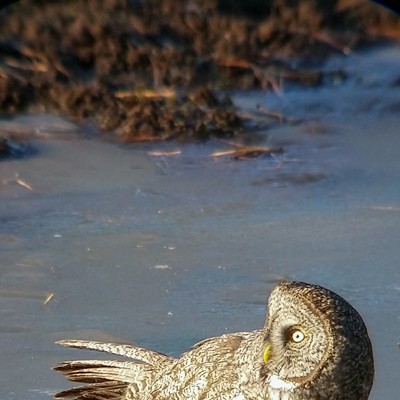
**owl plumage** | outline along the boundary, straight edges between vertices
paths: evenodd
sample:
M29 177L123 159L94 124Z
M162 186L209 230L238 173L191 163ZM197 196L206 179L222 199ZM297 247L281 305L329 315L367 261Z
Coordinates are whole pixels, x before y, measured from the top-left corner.
M263 328L257 331L233 333L207 339L198 343L177 359L153 351L130 345L76 340L63 340L58 343L64 346L105 352L124 356L128 360L120 361L102 360L67 361L54 367L70 380L87 384L55 394L55 398L69 398L77 400L212 400L366 400L371 390L374 372L372 348L364 322L356 310L340 296L320 286L297 282L281 282L273 289L268 302L268 314Z

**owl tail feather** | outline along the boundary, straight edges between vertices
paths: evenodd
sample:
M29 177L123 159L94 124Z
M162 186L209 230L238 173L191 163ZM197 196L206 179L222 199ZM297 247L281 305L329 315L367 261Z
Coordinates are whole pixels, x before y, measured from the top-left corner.
M121 400L126 398L128 388L133 393L138 393L152 380L152 376L156 370L160 368L160 363L164 363L172 360L171 358L163 354L130 345L76 340L63 340L56 343L64 346L83 349L100 351L123 356L130 358L133 361L97 360L66 361L53 367L53 369L62 373L68 380L77 382L86 383L87 385L70 389L56 394L54 398L69 398L77 400Z

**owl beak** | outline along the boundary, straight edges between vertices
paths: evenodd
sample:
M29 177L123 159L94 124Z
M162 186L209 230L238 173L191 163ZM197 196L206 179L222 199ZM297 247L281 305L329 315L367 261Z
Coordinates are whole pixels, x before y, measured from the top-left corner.
M271 347L270 343L267 343L267 344L264 351L263 359L266 364L270 356Z

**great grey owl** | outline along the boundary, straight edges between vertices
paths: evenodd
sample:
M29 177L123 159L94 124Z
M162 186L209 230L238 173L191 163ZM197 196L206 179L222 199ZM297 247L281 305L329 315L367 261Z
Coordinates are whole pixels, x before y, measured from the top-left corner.
M76 340L64 340L57 342L63 346L101 351L124 356L128 359L124 361L99 360L67 361L55 366L55 370L60 371L70 380L87 384L55 394L55 398L70 398L78 400L167 400L367 400L372 385L374 370L372 348L364 322L356 310L340 296L320 286L297 282L281 282L273 290L268 301L268 314L263 328L255 331L226 334L199 342L177 359L149 350L129 345Z

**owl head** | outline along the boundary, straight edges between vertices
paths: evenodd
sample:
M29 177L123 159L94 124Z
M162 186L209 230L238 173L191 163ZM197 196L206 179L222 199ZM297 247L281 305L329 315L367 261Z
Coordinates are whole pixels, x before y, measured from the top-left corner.
M267 385L270 399L279 398L314 400L324 399L367 400L372 384L374 372L372 348L364 322L356 310L340 296L320 286L297 282L282 282L275 287L269 298L267 319L264 328L265 335L263 345L261 377ZM284 391L286 397L279 397Z

